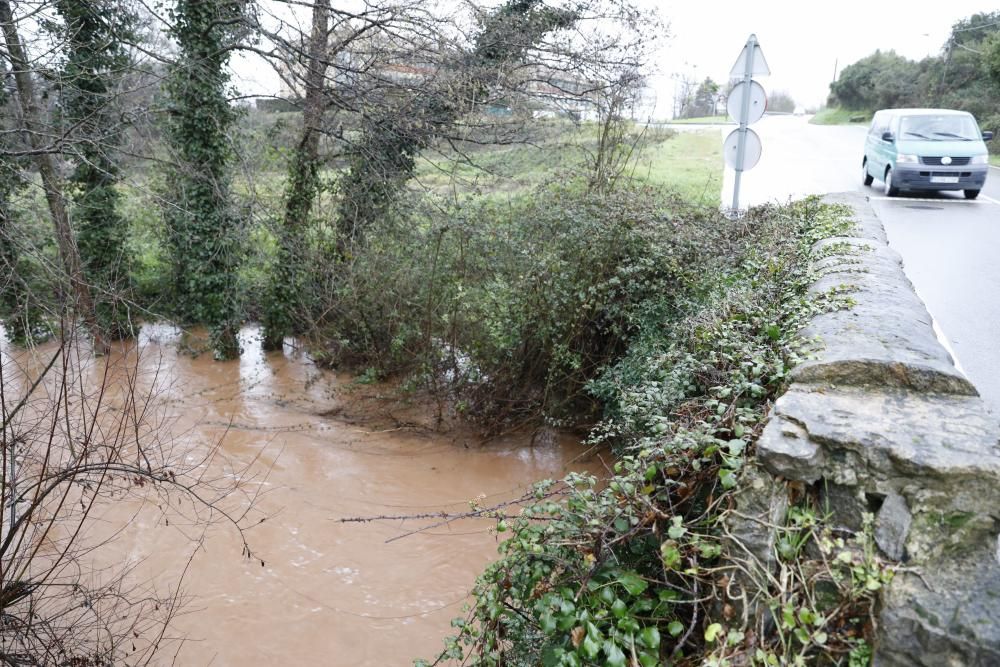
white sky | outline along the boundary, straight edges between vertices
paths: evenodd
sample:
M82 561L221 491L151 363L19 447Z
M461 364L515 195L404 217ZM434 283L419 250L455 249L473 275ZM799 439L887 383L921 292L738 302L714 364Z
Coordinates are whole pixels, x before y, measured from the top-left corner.
M819 106L825 101L836 62L839 70L878 49L893 50L913 60L939 53L954 22L975 13L1000 10L998 0L835 0L826 3L807 0L635 0L646 6L658 9L670 28L656 65L660 73L650 81L657 102L655 117L669 117L675 84L671 76L683 75L701 80L708 76L721 83L726 83L730 71L749 35L755 32L772 74L759 80L767 91L787 90L800 106ZM265 66L246 58L234 61L235 83L245 94L276 94L278 78Z
M892 50L914 60L939 54L953 23L972 14L1000 10L1000 2L983 0L889 0L835 0L828 2L805 0L707 1L645 0L651 6L659 6L662 15L670 22L670 37L662 54L661 73L652 85L658 94L657 115L669 115L674 85L670 74L681 74L701 79L710 76L717 82L726 83L730 71L749 35L755 32L771 71L771 76L759 79L766 90L786 90L801 106L818 106L826 100L836 61L840 70L877 49Z

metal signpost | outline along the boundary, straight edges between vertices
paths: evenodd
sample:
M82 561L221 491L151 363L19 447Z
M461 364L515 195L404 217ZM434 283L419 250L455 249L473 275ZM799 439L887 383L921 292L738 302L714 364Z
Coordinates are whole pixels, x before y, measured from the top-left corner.
M766 96L763 87L752 78L756 75L765 76L771 74L755 35L751 34L740 55L730 73L731 78L741 78L741 82L734 87L727 102L727 110L730 116L739 123L739 128L730 133L724 143L724 154L727 164L735 170L735 179L732 209L738 211L742 171L755 167L761 155L761 143L758 135L748 127L762 117L766 107Z

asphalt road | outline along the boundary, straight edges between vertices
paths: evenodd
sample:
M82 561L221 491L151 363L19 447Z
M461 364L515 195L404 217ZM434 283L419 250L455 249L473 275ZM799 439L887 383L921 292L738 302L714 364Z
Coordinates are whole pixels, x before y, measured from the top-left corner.
M966 201L960 193L908 194L891 199L883 196L878 180L870 187L862 186L860 165L866 128L854 126L811 126L804 117L766 117L752 127L761 137L763 149L759 165L742 176L741 205L782 202L809 194L860 190L869 195L875 211L885 225L890 243L903 257L905 271L935 320L941 340L956 359L957 365L972 381L995 414L1000 415L1000 215L1000 169L991 168L986 186L977 201ZM733 173L727 169L722 200L728 206L732 201Z

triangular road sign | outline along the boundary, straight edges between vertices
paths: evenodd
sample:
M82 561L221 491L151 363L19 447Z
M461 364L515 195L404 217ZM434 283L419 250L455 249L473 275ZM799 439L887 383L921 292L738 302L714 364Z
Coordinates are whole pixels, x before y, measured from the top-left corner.
M770 70L763 55L760 45L754 39L754 52L751 75L756 76L760 75L765 76L770 74ZM745 45L739 56L730 73L730 77L735 78L741 78L745 76L747 64L748 46Z

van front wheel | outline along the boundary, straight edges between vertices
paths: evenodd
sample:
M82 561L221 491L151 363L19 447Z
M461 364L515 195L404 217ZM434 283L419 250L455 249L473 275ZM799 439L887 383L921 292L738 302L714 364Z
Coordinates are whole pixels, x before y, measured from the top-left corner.
M964 189L964 195L966 199L973 200L977 198L980 193L980 189Z
M893 173L891 168L887 168L884 178L884 192L886 197L896 197L899 193L899 189L893 185Z
M863 180L863 186L869 186L873 184L874 178L868 171L867 159L862 164Z

